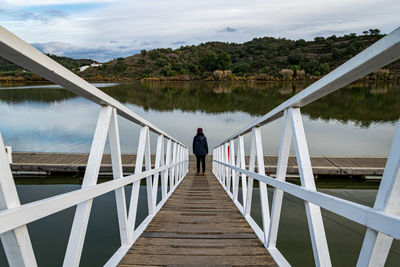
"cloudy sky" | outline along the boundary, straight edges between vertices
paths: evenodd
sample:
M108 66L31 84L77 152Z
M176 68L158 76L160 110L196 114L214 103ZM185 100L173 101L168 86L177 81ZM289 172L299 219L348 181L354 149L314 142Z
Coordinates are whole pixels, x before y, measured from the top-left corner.
M388 33L400 26L399 21L400 7L399 0L309 0L305 1L291 0L218 0L188 1L184 0L69 0L0 0L0 24L4 27L44 52L78 58L90 58L100 61L107 61L116 57L132 55L143 49L166 47L176 48L183 45L196 44L208 41L243 42L259 37L268 36L310 40L317 36L341 35L354 32L360 33L371 28L378 28L384 33Z

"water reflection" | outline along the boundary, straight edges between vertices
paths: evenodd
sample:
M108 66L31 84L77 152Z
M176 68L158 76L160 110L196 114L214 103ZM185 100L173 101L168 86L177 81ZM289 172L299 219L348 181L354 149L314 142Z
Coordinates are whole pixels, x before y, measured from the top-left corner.
M165 111L175 110L190 111L201 111L209 113L244 112L253 115L263 115L290 97L299 92L310 84L302 82L209 82L202 81L180 82L136 82L121 84L93 84L121 102L138 105L146 109ZM320 118L328 120L333 119L343 122L353 121L358 125L367 127L373 122L393 122L397 120L400 113L400 108L398 104L400 100L400 85L391 83L384 84L357 84L349 86L303 108L303 113L308 115L313 119ZM57 102L77 97L69 91L55 89L56 85L39 86L5 87L0 92L0 100L9 103L20 103L25 101L46 103L51 102Z
M203 127L209 139L210 146L215 146L224 139L275 107L282 102L306 87L307 83L279 82L223 82L135 82L116 85L96 84L104 91L130 107L133 111L189 145L193 134L198 126ZM394 123L399 115L400 88L399 84L386 84L370 85L366 84L347 87L303 108L304 120L311 155L387 155L395 129ZM16 151L45 151L88 152L99 111L99 106L68 91L50 86L24 87L1 88L0 93L0 129L6 142L14 147ZM263 129L264 150L266 154L277 154L281 126L279 119ZM136 127L121 118L122 152L136 152Z

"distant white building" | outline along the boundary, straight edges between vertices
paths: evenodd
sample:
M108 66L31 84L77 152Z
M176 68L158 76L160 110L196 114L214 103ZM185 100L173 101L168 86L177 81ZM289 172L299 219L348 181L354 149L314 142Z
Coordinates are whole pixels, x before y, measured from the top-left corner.
M80 67L79 71L80 69L80 73L81 72L85 70L90 67L99 67L103 65L102 63L92 63L91 65L87 65Z

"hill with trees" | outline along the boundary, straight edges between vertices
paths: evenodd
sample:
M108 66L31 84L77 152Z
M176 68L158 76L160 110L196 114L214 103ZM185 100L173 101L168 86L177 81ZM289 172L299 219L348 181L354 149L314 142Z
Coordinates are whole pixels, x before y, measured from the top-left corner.
M142 50L140 54L136 54L125 58L118 58L105 63L101 66L88 68L81 73L78 68L83 65L88 65L94 61L87 60L76 60L63 57L51 56L57 61L87 80L94 81L111 81L141 79L160 80L292 80L314 80L320 78L369 46L384 36L378 29L371 29L359 35L353 33L342 36L316 37L311 41L269 37L257 38L241 44L218 42L209 42L198 45L184 46L174 50L170 48L148 50ZM400 76L400 60L369 75L366 79L398 80ZM0 68L0 76L4 76L5 71L17 73L23 70L10 63Z
M98 68L90 68L80 75L88 79L100 80L117 78L122 79L161 79L182 80L201 79L216 80L227 79L233 80L237 79L280 80L294 80L317 79L326 74L363 50L384 36L378 29L371 29L360 35L353 33L339 37L334 35L326 38L322 37L315 37L313 41L306 41L302 39L296 40L269 37L257 38L242 44L218 42L209 42L194 46L184 46L174 50L170 48L165 49L143 50L138 54L125 58L118 58L109 62ZM395 62L383 70L379 70L370 76L371 79L398 79L400 72L400 62Z

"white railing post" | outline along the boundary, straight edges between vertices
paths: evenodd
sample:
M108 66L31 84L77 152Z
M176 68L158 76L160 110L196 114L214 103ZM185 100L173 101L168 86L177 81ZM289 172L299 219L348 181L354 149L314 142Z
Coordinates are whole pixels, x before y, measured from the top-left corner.
M231 140L229 144L230 144L229 147L230 147L229 152L230 156L229 157L229 164L233 166L235 166L235 156L234 152L235 152L234 140ZM231 192L232 194L232 200L233 198L233 194L235 183L234 184L235 174L235 170L233 169L229 171L231 171L230 178L228 181L228 192ZM231 183L232 185L232 192L231 189Z
M178 173L178 181L180 181L182 177L183 171L183 148L180 144L179 146L179 162L181 162L177 165L179 166Z
M113 108L109 129L109 140L111 155L113 178L115 180L123 178L123 168L122 164L120 143L118 122L117 113L115 108ZM127 227L127 219L126 202L124 186L115 190L116 205L120 232L121 245L127 245L129 242L128 238L129 238Z
M247 189L245 205L244 212L245 217L249 217L250 216L252 200L253 188L253 184L254 180L253 178L249 176L247 180ZM256 149L255 136L255 131L253 127L252 132L251 145L250 149L249 170L250 172L254 172L255 166Z
M299 108L289 108L288 113L289 113L291 128L293 132L294 142L296 152L296 156L298 164L298 168L301 180L302 187L307 188L305 189L316 191L316 188L312 171L312 168L302 121L300 110ZM322 218L320 207L305 200L306 211L311 238L315 262L316 266L331 266L331 261Z
M8 262L10 266L37 266L36 260L26 225L21 226L0 235L3 246ZM9 164L1 134L0 135L0 211L2 210L14 208L21 206L11 170Z
M177 160L177 144L178 143L174 142L172 148L172 164L175 164ZM176 180L175 173L176 166L174 166L174 168L173 166L171 170L172 184L172 188L174 188L176 184Z
M230 178L230 171L228 167L225 167L224 186L225 189L228 193L228 185ZM229 148L229 144L227 141L224 146L224 163L229 164L229 154L228 152Z
M134 235L136 219L138 203L138 199L140 186L140 180L133 183L132 188L130 200L129 210L128 217L128 226L129 240L134 240ZM147 126L143 126L140 131L140 134L138 144L137 154L136 158L134 174L138 174L142 172L143 162L145 151L147 136L149 130Z
M161 172L161 199L164 201L167 195L168 177L168 169L165 169L167 170ZM164 141L164 137L162 143L161 162L161 167L166 166L166 157L167 159L166 152L164 146L165 145Z
M244 140L242 135L239 135L238 138L238 148L240 151L240 168L245 169L246 169L245 154L244 144ZM242 187L242 193L243 207L245 207L245 203L247 198L247 182L246 175L242 173L241 175ZM243 208L243 212L244 214L244 210Z
M215 157L215 148L213 148L212 153L212 172L215 176L215 161L214 163Z
M225 166L221 164L220 165L220 182L223 187L224 187L224 180L225 170ZM221 162L225 162L224 152L225 148L225 145L224 144L220 146L220 158Z
M291 134L290 123L289 118L287 110L286 110L284 115L281 136L277 168L276 179L281 181L285 181L286 177L287 165L289 156L292 132ZM276 244L278 232L283 196L283 190L275 188L273 198L272 204L271 215L270 230L267 245L267 249L276 248Z
M225 169L225 165L224 167L221 163L220 166L220 183L223 187L224 185L224 181ZM225 162L224 155L224 146L225 148L224 144L220 146L220 158L221 162Z
M180 166L179 164L180 159L180 146L181 145L177 144L176 149L176 158L175 163L179 163L177 165L175 165L175 185L177 186L179 182L179 178Z
M381 211L388 214L396 215L400 215L400 121L399 119L396 133L393 141L384 172L374 205L374 209ZM368 228L364 240L357 264L358 267L367 266L371 267L374 266L384 266L393 240L392 237Z
M237 171L236 170L233 176L232 174L233 180L233 199L234 203L238 203L238 199L239 183L239 177L240 173ZM239 141L237 138L237 150L234 151L238 151L236 153L236 164L235 166L240 168L240 147Z
M166 161L165 165L168 166L171 164L171 139L169 139L167 140L166 157ZM169 190L173 189L172 188L173 183L172 178L172 173L171 168L170 168L165 171L165 175L166 183L169 177ZM167 188L164 189L167 190Z
M217 167L216 173L217 171L217 177L219 182L221 183L221 164L217 164L216 169ZM219 161L221 160L221 150L220 145L217 149L217 156L216 156Z
M270 215L269 211L269 207L267 191L267 185L263 182L259 181L259 188L261 208L262 218L262 227L264 235L263 238L264 239L263 243L265 244L267 240L269 233ZM257 164L258 173L261 175L265 175L264 155L260 129L258 126L257 128L253 128L255 141L256 150Z
M163 139L164 139L163 135L159 135L157 139L156 155L155 162L155 169L156 169L163 165L164 144ZM160 173L156 173L153 177L153 198L152 196L153 202L153 210L155 211L157 200L158 186L160 177ZM161 174L161 183L162 185L164 183L163 178L163 174ZM161 189L163 187L161 184Z
M98 120L95 132L83 181L82 188L86 188L97 184L97 181L108 131L112 112L112 106L106 106L101 109ZM88 224L93 198L77 205L67 248L64 260L63 266L78 266L80 261L84 241Z
M154 215L153 202L153 191L152 176L147 176L146 179L147 202L149 215ZM145 145L145 169L146 171L151 170L151 147L150 141L149 130L147 130Z

